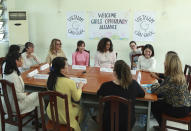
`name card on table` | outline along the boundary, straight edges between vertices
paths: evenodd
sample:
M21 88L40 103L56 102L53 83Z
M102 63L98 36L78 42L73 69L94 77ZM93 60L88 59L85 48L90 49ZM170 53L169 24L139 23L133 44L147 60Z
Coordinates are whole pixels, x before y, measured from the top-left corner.
M87 83L87 79L83 78L71 77L69 78L73 80L77 83L80 83L81 82L85 84Z
M113 69L111 68L100 68L100 71L103 72L113 72Z
M86 66L76 65L72 65L72 69L73 69L86 70Z
M140 84L141 81L141 72L138 72L137 81L140 85L141 83Z
M44 70L48 68L49 68L49 64L48 63L43 65L40 67L40 70Z
M34 77L36 79L48 79L49 75L47 74L35 74Z
M131 70L131 74L134 75L136 75L136 70Z
M36 69L34 70L30 72L29 72L27 76L29 77L33 77L34 75L38 73L38 70Z

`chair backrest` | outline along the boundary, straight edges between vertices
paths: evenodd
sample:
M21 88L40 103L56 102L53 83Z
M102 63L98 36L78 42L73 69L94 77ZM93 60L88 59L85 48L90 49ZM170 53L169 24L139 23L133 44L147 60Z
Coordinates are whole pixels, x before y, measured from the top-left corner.
M191 89L191 66L186 64L184 70L184 74L186 78L186 80L188 87L189 92Z
M44 97L49 98L49 102L50 106L51 115L53 126L54 131L59 131L60 127L59 119L58 115L57 100L58 97L64 99L64 101L63 105L65 105L66 121L67 122L66 126L68 130L69 131L70 129L70 121L69 114L68 99L67 95L62 94L58 92L52 91L47 91L45 92L40 92L39 94L39 98L40 108L41 114L44 114L44 110L43 99ZM44 115L41 116L42 120L42 123L43 131L46 131L46 128Z
M106 96L102 98L99 101L99 111L100 123L100 127L101 131L103 131L103 121L102 123L103 119L102 120L103 112L103 103L108 102L110 102L110 106L111 122L111 131L119 131L119 105L120 103L127 104L128 106L128 122L127 127L128 131L131 131L131 100L128 100L124 98L117 96Z
M141 48L141 50L143 53L144 45L139 45L141 46L137 46L137 48Z
M15 83L12 83L6 80L0 80L0 83L2 87L1 88L2 92L1 90L0 99L0 107L1 115L2 115L8 114L8 118L10 121L14 121L13 120L15 116L20 117L20 112L17 98L15 89L14 84Z
M133 69L133 61L135 57L138 57L142 55L143 54L134 54L136 55L132 55L131 58L131 69Z
M90 51L88 50L83 50L86 51L88 54L89 52L89 64L88 64L90 67Z
M5 57L1 57L0 60L0 74L2 74L2 67L4 60L5 62Z

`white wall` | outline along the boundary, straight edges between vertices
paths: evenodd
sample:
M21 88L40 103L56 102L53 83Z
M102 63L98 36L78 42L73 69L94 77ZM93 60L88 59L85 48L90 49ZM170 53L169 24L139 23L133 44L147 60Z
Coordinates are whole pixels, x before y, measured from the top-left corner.
M63 49L71 64L71 56L74 51L76 47L76 43L79 39L71 39L66 37L66 12L69 11L129 11L129 18L130 40L112 40L114 44L114 50L118 52L118 59L123 59L129 63L128 55L130 51L128 44L132 40L133 18L135 11L152 11L156 13L157 22L156 23L156 38L154 42L150 43L154 46L155 52L155 56L157 60L157 67L156 71L163 72L163 64L165 53L170 50L174 50L177 51L182 61L183 65L186 63L191 64L189 55L191 38L188 34L191 34L191 12L191 7L190 9L191 1L189 0L183 0L185 1L177 0L170 1L164 0L117 0L113 1L109 0L47 0L15 0L15 4L13 0L6 0L9 2L13 1L10 7L15 7L16 10L25 10L28 12L29 20L29 33L31 42L35 43L36 47L35 49L37 54L41 59L41 61L44 61L47 54L50 43L52 38L60 38L63 44ZM83 40L86 42L86 48L91 51L91 66L94 62L93 60L97 45L98 41L88 39L88 33L86 33L86 39ZM137 42L138 45L146 44L147 43L141 42Z

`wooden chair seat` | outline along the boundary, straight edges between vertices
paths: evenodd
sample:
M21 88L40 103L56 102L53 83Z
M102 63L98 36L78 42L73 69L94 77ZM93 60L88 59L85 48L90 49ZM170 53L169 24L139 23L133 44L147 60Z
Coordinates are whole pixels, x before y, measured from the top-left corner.
M51 131L52 130L53 131L54 129L53 122L51 120L47 120L49 121L46 123L46 129ZM63 124L60 124L60 131L68 131L67 126ZM70 127L70 131L73 131L75 129L71 128Z
M174 130L187 131L187 130L184 130L184 129L171 126L166 125L166 122L167 120L179 123L186 124L188 125L188 130L189 131L191 130L191 112L185 117L181 118L177 118L169 116L165 114L162 115L162 126L161 124L162 131L165 131L166 129L167 128L174 129Z

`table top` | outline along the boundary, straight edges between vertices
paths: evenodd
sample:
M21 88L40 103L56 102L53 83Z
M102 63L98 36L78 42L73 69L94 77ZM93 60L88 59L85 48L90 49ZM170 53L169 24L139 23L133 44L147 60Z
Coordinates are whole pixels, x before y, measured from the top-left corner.
M102 83L106 82L107 81L111 81L114 79L113 74L114 73L108 72L100 72L100 68L98 67L91 67L87 66L85 72L84 70L72 69L72 66L69 66L68 71L66 75L68 77L74 77L83 78L87 79L87 84L84 85L82 89L83 91L83 93L90 94L96 94ZM46 88L46 84L47 80L45 79L36 79L33 77L27 77L27 74L35 69L33 68L21 74L22 77L25 84L26 85L28 85L36 87L42 87ZM149 72L142 72L141 70L141 84L152 84L155 79L152 77L151 76ZM155 101L157 100L157 96L154 94L145 93L145 97L143 98L138 98L136 99L147 100ZM39 74L48 74L49 70L50 69L48 69L41 71L40 70L38 67ZM137 79L138 72L137 70L136 75L133 75L133 79Z

